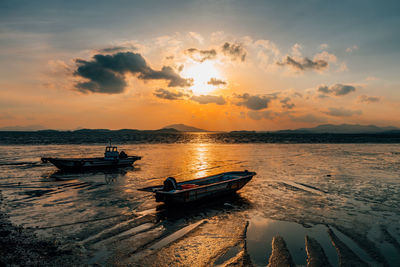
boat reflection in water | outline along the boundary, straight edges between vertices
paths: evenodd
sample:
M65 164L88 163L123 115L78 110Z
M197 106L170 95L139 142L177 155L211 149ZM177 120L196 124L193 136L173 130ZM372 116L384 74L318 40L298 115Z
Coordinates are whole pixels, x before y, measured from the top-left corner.
M43 174L42 177L47 179L51 179L57 181L61 181L72 180L80 178L85 178L104 177L105 183L110 184L116 182L118 178L121 178L127 175L128 172L140 170L135 168L131 166L129 167L118 168L112 169L108 168L100 169L91 169L80 171L72 171L58 170L54 172L49 175Z

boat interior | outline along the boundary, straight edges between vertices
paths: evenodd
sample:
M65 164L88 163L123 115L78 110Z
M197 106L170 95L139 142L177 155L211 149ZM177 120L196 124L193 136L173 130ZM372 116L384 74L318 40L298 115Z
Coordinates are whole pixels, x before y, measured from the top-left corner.
M167 180L169 180L173 183L177 183L175 185L171 185L171 189L173 188L177 190L182 190L189 189L201 186L209 185L236 179L249 176L250 175L254 177L255 173L246 171L242 172L231 172L223 173L202 178L190 180L182 182L176 182L174 177L169 177L164 181L164 185L155 186L138 189L142 191L153 192L162 190L165 191L171 191L169 190L164 190L166 185Z

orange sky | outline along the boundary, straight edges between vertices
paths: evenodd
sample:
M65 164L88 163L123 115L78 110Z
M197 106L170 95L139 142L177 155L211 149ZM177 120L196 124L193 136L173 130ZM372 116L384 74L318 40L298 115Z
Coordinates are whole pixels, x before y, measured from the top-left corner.
M158 129L170 124L181 123L216 131L243 130L273 130L316 126L320 124L367 124L400 126L399 115L399 82L394 65L388 57L377 62L381 50L362 47L366 42L363 38L338 41L334 38L313 33L306 27L298 29L305 35L303 39L295 36L293 29L288 29L287 36L273 28L259 28L258 32L252 31L250 21L237 31L233 30L233 25L223 24L220 29L211 30L196 26L179 24L184 18L178 16L174 23L176 31L171 31L171 26L144 33L132 34L119 25L110 24L107 31L94 25L79 44L82 32L66 32L68 39L41 24L29 30L14 29L10 15L0 38L8 41L1 44L0 107L0 127L17 126L52 129L100 128ZM61 17L61 22L74 23L67 17ZM398 52L388 50L394 60ZM265 18L255 16L255 21ZM232 14L239 11L232 7ZM288 38L289 33L293 34L293 38Z

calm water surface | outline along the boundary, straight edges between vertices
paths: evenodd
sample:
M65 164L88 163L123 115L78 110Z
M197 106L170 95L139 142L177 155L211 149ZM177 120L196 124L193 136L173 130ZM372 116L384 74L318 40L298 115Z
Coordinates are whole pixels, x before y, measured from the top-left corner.
M57 239L61 244L77 246L88 258L88 263L153 265L160 266L181 265L204 266L224 264L237 258L248 257L255 266L265 266L271 253L271 239L278 234L284 238L296 264L306 265L305 234L313 237L321 244L331 264L338 266L337 255L327 232L329 228L357 255L366 262L377 266L387 264L395 267L400 261L400 144L213 144L189 143L185 144L128 144L121 147L128 154L135 154L144 157L134 167L116 170L78 173L59 173L54 166L40 163L40 156L63 157L98 156L103 153L104 145L48 145L0 146L0 189L5 198L6 210L15 224L33 228L41 238ZM168 209L155 201L151 194L136 189L162 183L166 176L174 176L178 181L182 181L227 171L245 169L258 172L256 177L235 196L188 208Z

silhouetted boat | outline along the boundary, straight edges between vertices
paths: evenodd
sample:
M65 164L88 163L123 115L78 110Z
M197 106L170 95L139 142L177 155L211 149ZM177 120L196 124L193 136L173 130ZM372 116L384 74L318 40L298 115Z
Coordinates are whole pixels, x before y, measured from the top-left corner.
M111 142L110 145L106 147L104 157L82 158L62 158L42 157L41 159L43 163L51 162L53 164L58 168L62 170L69 171L78 171L91 169L112 168L131 166L136 160L140 160L142 158L139 156L128 156L124 151L118 152L117 146L111 146Z
M201 178L178 183L176 181L174 177L169 177L165 180L163 185L153 186L140 189L138 190L155 193L156 201L158 202L173 203L187 203L228 194L233 193L240 189L249 182L256 173L245 170L246 171L227 172Z

